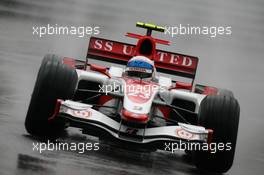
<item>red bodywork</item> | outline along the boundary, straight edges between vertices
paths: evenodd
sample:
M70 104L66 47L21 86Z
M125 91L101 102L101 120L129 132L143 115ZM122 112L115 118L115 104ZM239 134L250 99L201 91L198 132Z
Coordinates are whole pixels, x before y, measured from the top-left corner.
M92 59L97 59L110 62L115 62L119 64L126 64L128 60L134 56L139 55L143 55L149 58L154 60L155 66L159 72L169 73L171 74L193 79L195 78L196 71L198 63L198 58L196 57L175 53L159 50L156 49L156 45L155 40L150 36L145 36L138 40L137 45L133 45L100 38L91 37L88 50L87 58ZM143 49L147 44L153 48L149 51ZM150 53L151 54L145 54Z
M138 39L137 44L135 45L99 38L91 37L88 49L87 58L94 59L116 63L126 65L128 60L135 56L144 56L154 61L156 69L160 72L168 73L174 75L192 79L192 83L185 83L177 82L173 88L181 89L192 90L193 82L195 76L198 63L198 58L196 57L156 49L156 44L162 44L169 45L170 43L164 40L154 38L149 35L140 35L131 33L127 33L126 36ZM150 118L146 115L138 116L135 117L136 114L131 114L129 111L123 110L123 115L124 119L139 122L146 122ZM164 107L158 107L165 117L168 117L171 109ZM112 99L105 96L102 96L99 101L104 102ZM91 66L96 68L97 71L106 74L105 69L98 68L95 66ZM130 95L133 100L142 100L143 98ZM145 97L146 95L140 94ZM88 59L87 60L88 65Z
M91 37L88 49L87 58L84 66L82 65L83 70L90 70L99 72L111 78L108 72L108 68L106 67L88 63L88 59L94 59L126 65L131 58L135 56L144 56L154 61L155 67L159 72L166 73L191 79L192 83L174 81L175 85L168 89L183 89L192 91L198 63L198 58L193 56L170 52L156 49L156 44L160 44L169 45L170 43L164 40L154 38L148 34L144 36L127 32L126 36L138 39L138 41L136 45L129 44L101 38ZM149 113L135 113L128 110L124 106L121 110L121 118L127 121L146 124L150 119ZM142 105L150 100L150 94L140 92L136 94L127 90L126 95L130 100L140 105L134 107ZM171 108L163 105L161 106L155 106L163 115L166 120L170 117ZM101 95L97 102L98 104L103 106L115 98L108 95ZM78 68L79 65L75 59L63 57L63 63L71 67ZM124 78L127 84L143 86L145 82L149 85L159 85L153 82L138 81L136 82L129 82L134 80ZM217 88L209 87L205 86L203 89L202 94L211 95L217 93ZM53 114L48 120L52 120L59 112L62 101L58 99ZM213 130L209 130L208 139L208 144L212 141Z
M146 114L138 114L127 111L129 110L123 109L122 112L122 119L123 119L127 121L139 123L147 123L148 119L149 121L149 116Z

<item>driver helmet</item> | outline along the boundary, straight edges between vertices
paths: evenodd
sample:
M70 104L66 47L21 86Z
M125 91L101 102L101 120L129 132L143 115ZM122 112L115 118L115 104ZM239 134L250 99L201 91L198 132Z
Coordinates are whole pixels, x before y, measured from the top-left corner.
M148 58L144 56L136 56L132 58L128 61L125 71L127 76L131 77L144 78L153 78L155 70L154 63L153 61Z

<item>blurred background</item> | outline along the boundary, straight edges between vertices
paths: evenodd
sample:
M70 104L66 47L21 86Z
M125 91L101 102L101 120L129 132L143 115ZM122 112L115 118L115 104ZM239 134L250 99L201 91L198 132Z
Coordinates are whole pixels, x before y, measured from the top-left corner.
M231 26L232 35L217 35L214 39L207 35L180 35L172 38L168 35L154 33L155 37L171 41L172 45L168 47L159 47L165 50L198 56L199 60L196 83L200 83L225 88L232 90L240 103L241 109L237 148L234 164L228 174L259 174L263 172L264 156L263 145L264 141L263 132L264 120L263 116L264 62L263 58L264 44L264 0L226 0L220 1L204 0L198 1L162 0L136 0L132 1L124 0L33 0L0 0L0 7L0 155L0 174L72 174L76 173L101 174L199 174L191 162L180 153L173 155L160 152L150 154L150 155L131 153L124 150L114 150L105 146L98 153L91 152L82 155L72 152L46 152L42 154L32 151L32 144L35 140L28 136L24 128L24 121L33 86L42 57L47 53L54 53L65 56L81 59L85 59L90 35L81 38L74 35L46 35L42 37L33 34L33 26L59 25L76 26L100 26L100 32L97 36L124 42L135 43L135 40L124 37L125 32L145 33L145 31L134 26L137 21L147 22L165 26L191 25L196 26ZM69 134L72 140L66 139L64 140L77 142L89 139L71 128Z

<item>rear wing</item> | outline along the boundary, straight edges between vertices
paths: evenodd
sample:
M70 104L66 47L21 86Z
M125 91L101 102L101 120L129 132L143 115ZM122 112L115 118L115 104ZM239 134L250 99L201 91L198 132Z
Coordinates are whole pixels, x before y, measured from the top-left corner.
M89 58L94 59L115 63L126 65L129 59L134 56L135 45L120 42L93 37L91 37L88 49L87 58L87 63ZM180 76L194 80L198 63L198 57L196 57L175 53L165 51L161 50L156 50L156 55L154 59L155 65L157 71L163 73L167 73L175 75Z

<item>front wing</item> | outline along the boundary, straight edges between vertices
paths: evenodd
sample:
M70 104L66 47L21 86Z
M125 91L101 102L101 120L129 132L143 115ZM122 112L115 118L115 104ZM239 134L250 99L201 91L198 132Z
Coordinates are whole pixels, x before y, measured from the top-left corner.
M135 128L122 124L122 122L118 122L107 116L91 108L92 106L85 104L68 100L64 101L58 99L54 115L49 119L52 120L57 118L66 120L75 124L74 126L85 129L87 125L87 127L94 127L103 130L119 140L143 144L148 143L160 141L180 141L178 140L189 142L208 142L210 139L211 131L207 130L203 127L180 123L176 126L166 126L150 128ZM96 133L92 134L96 136Z

